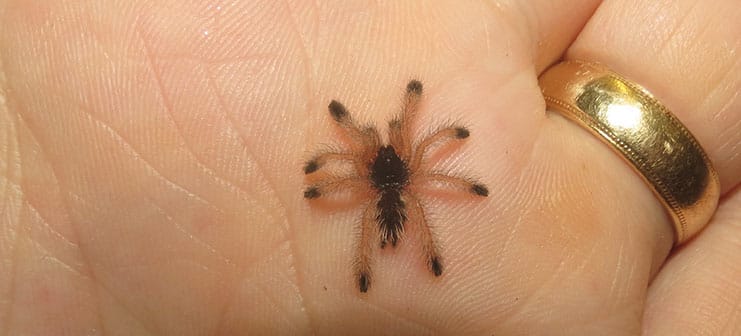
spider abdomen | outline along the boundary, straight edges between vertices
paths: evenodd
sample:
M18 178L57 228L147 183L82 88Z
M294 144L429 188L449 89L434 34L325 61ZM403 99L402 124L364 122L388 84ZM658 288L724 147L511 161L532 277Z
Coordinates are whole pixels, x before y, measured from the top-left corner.
M376 219L379 225L379 230L381 234L381 247L383 248L388 241L392 246L396 246L400 236L403 231L405 223L407 219L405 204L401 196L400 191L396 190L381 191L377 206L377 215Z
M370 166L370 179L373 186L380 193L377 205L377 214L376 218L381 236L381 247L384 247L387 242L390 242L394 247L397 243L407 218L406 214L405 205L401 195L403 189L409 182L409 170L405 161L400 158L397 154L394 147L390 145L386 145L379 148L375 159Z

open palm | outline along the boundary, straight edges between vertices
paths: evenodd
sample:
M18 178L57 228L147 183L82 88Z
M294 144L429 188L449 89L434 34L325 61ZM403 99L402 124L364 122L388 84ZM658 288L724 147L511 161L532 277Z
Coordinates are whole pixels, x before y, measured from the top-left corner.
M647 4L580 1L565 6L553 1L465 3L347 2L316 4L300 1L192 1L29 2L0 0L0 181L2 218L0 222L0 333L15 334L227 335L244 334L619 334L691 332L695 328L730 334L739 331L741 279L741 196L735 187L741 180L739 90L741 82L738 54L741 33L734 1L718 1L715 8L696 11L674 1L668 10ZM419 193L446 267L441 277L432 276L422 256L423 242L407 233L395 248L373 248L373 284L366 294L359 292L353 266L363 208L349 199L319 206L304 199L304 163L321 144L336 144L337 131L326 108L331 100L341 100L356 120L383 128L401 107L403 90L411 79L420 79L426 87L412 131L416 140L438 127L456 121L471 131L465 144L440 156L435 169L476 178L489 187L489 197L478 199L428 190ZM696 135L718 168L724 195L718 212L709 227L666 262L672 247L672 228L659 202L629 166L592 135L557 114L546 112L537 82L540 72L563 56L605 62L654 91ZM694 30L657 32L651 26L652 11L664 13L662 28L695 26ZM687 48L697 56L676 57Z

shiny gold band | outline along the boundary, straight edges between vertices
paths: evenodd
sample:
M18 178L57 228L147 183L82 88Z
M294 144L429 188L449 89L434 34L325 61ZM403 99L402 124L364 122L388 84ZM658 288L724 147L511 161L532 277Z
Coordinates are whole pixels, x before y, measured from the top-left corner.
M611 146L626 159L650 187L667 210L674 223L676 244L683 243L704 227L716 209L720 193L718 176L707 156L693 136L677 119L646 90L598 64L573 61L565 61L547 70L539 80L548 107L561 113L583 126Z

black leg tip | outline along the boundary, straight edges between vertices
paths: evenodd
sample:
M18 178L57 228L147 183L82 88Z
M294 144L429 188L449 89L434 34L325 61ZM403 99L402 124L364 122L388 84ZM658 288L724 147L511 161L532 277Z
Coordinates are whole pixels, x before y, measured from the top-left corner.
M370 284L370 280L368 275L366 274L361 274L359 277L358 281L359 289L362 293L366 293L368 290Z
M459 139L464 139L470 136L470 131L467 129L463 127L458 127L454 130L456 131L455 137Z
M328 108L330 113L334 119L335 121L340 122L344 120L347 116L348 114L346 108L342 104L335 100L332 100L329 105Z
M417 80L411 80L407 85L406 89L408 93L413 93L418 95L422 94L423 88L423 86L421 82Z
M313 160L311 160L306 163L304 167L304 173L307 174L313 173L319 169L319 165L317 161Z
M438 257L433 257L430 262L430 267L432 272L435 276L439 276L442 274L443 270L442 265Z
M487 187L481 184L474 184L471 188L471 192L477 195L486 197L489 193L489 191Z
M322 195L317 187L308 187L304 192L304 197L308 199L312 199L317 198Z

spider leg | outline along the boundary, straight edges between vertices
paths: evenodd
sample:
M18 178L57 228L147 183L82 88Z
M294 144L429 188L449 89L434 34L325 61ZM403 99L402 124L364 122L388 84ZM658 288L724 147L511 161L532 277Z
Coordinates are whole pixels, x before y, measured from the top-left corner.
M468 138L471 132L467 128L459 126L451 126L440 129L423 139L417 147L413 154L412 158L410 160L410 164L409 169L412 171L416 171L420 166L425 155L432 145L443 142L443 144Z
M403 194L408 201L408 206L410 218L410 222L415 223L417 227L422 245L422 249L425 256L427 268L436 276L440 276L443 272L442 259L440 255L439 247L434 238L433 234L425 216L424 211L418 199L410 194L408 193Z
M416 80L412 80L407 85L404 100L400 114L389 122L389 142L394 147L401 158L407 161L411 156L412 148L411 129L411 125L416 115L419 103L422 97L423 89L422 83Z
M305 174L308 175L317 172L326 164L338 161L344 161L352 163L356 174L359 176L366 176L369 174L367 161L369 163L373 158L374 151L373 149L377 147L368 147L360 151L360 154L355 154L347 152L325 152L317 154L307 161L305 163L303 169Z
M356 147L361 146L361 148L377 148L381 142L378 132L375 127L369 126L361 126L356 123L348 112L345 106L336 100L332 100L328 106L329 113L335 121L346 133L353 141L353 145Z
M487 187L483 184L463 178L451 176L443 174L423 174L418 177L418 181L423 183L428 182L437 182L445 184L459 190L474 194L475 195L484 197L488 196L489 191Z
M334 177L309 186L304 190L304 197L308 199L315 199L333 192L350 189L359 189L367 182L359 176L352 176L348 177Z
M357 246L355 266L358 287L360 291L364 293L368 291L371 283L371 263L372 245L375 221L375 213L374 209L377 202L377 198L368 203L363 215L361 225L360 238Z
M332 152L324 152L316 155L306 162L304 166L304 174L310 174L315 172L321 168L327 163L331 161L349 161L354 162L357 158L352 154L348 153Z

